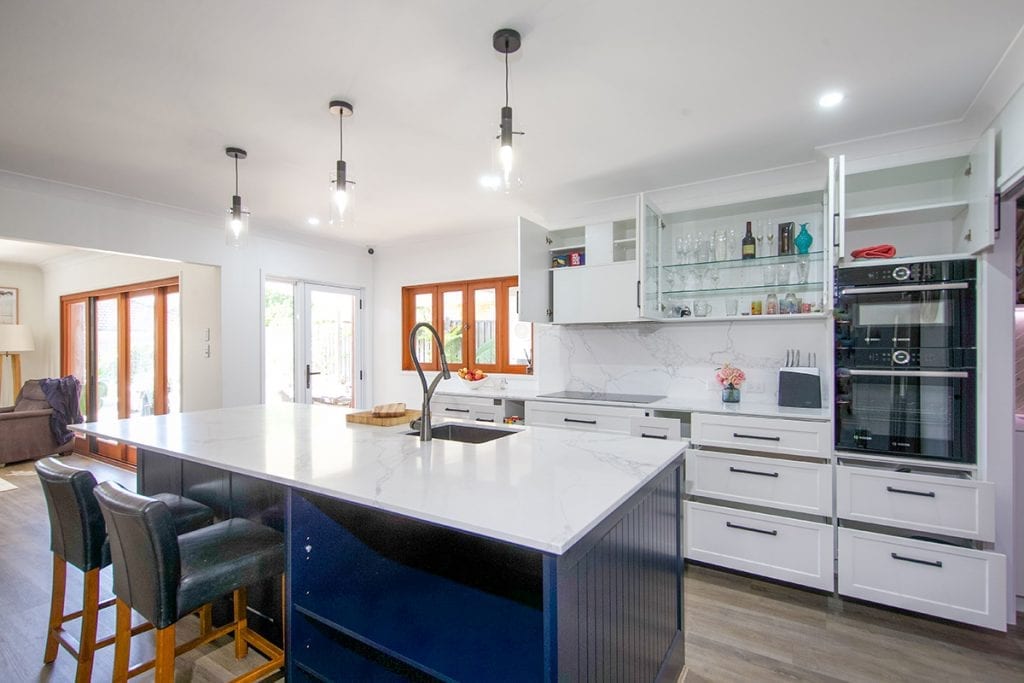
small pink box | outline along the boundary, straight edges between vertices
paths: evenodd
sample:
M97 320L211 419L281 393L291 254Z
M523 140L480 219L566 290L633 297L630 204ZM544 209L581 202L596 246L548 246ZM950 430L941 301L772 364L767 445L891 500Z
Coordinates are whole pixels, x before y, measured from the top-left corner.
M583 252L570 252L569 257L569 266L579 266L584 265L585 260L585 256Z

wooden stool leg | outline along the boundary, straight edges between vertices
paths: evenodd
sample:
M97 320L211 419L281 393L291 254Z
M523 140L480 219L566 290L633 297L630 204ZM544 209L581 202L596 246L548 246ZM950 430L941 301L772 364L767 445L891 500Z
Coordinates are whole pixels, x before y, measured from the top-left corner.
M156 683L173 683L174 677L175 642L175 624L156 631L156 645L155 678Z
M242 659L247 655L248 649L248 644L244 638L243 635L247 627L247 592L245 588L240 588L234 591L234 614L235 626L234 630L235 646L235 653L236 659Z
M84 574L84 582L82 616L76 683L88 683L91 679L96 642L99 596L100 570L96 568L88 571Z
M117 599L116 607L115 647L113 677L114 683L125 683L128 679L131 639L131 609L123 600Z
M207 636L212 630L212 604L207 604L200 608L199 616L200 622L200 636Z
M62 625L66 583L66 561L54 554L53 559L51 598L51 604L44 658L44 663L50 663L55 660L59 646L58 635Z

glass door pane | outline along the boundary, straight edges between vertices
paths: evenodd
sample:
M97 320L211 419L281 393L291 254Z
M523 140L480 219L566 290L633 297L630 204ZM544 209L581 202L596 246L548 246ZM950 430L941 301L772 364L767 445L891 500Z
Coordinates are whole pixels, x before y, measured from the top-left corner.
M459 366L463 365L463 345L465 326L463 311L464 293L462 289L442 292L443 332L445 356L449 364Z
M87 301L83 300L65 303L64 331L65 347L62 374L75 376L79 381L81 385L79 408L83 416L88 416L88 332Z
M658 318L664 317L661 292L662 284L662 236L664 225L660 212L646 199L641 195L640 201L641 223L641 317Z
M97 375L96 420L115 420L119 418L118 398L119 394L119 340L120 332L118 310L118 297L103 298L96 301L96 319L95 340Z
M434 362L433 354L434 342L430 333L425 328L417 331L415 340L417 357L422 366L426 367ZM415 319L414 323L425 322L433 324L433 292L423 292L415 295Z
M334 288L311 286L308 290L307 305L309 346L307 375L310 402L353 407L356 401L357 370L355 366L357 313L359 302L359 294Z
M166 340L166 376L167 412L172 413L181 412L181 330L180 293L176 291L166 293L166 322L165 326Z
M472 289L473 301L474 326L473 353L474 363L480 365L496 365L497 354L496 347L497 342L495 334L497 317L496 294L496 288Z
M129 298L129 413L129 417L152 415L155 395L155 296L152 292L132 294Z
M267 280L264 287L264 399L266 403L295 402L295 284L290 282Z

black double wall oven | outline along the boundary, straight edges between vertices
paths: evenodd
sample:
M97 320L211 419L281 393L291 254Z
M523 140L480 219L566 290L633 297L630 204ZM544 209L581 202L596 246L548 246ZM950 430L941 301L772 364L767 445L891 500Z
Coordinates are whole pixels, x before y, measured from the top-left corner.
M965 463L976 463L976 261L967 259L874 265L855 265L835 270L835 443L837 450Z

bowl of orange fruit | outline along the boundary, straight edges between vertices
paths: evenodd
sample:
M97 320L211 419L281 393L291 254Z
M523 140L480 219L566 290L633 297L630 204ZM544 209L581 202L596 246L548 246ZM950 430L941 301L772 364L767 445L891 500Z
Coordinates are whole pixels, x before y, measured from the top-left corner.
M490 384L491 377L484 372L480 368L472 369L463 367L458 370L458 377L471 389L477 390Z

